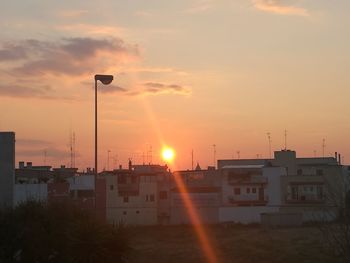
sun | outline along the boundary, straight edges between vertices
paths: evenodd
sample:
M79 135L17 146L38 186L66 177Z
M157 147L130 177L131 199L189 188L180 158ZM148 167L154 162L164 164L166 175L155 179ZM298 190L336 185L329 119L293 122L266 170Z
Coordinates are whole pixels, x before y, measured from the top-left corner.
M172 148L168 147L164 147L162 150L162 157L164 161L171 162L174 160L175 154L174 150Z

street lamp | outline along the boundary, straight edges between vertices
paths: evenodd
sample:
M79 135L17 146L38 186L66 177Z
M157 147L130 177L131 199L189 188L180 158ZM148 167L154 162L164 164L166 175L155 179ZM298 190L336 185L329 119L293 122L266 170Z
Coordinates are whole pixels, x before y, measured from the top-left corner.
M95 175L96 177L98 173L97 171L98 167L97 148L97 82L99 81L106 85L110 84L113 80L113 75L105 75L97 74L94 76L95 82Z

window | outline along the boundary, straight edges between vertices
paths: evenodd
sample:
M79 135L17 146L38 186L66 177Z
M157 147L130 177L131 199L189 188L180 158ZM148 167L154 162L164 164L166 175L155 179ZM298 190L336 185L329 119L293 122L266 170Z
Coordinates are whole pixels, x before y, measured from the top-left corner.
M323 188L324 187L320 185L319 187L318 185L316 189L317 193L317 199L322 200L324 199Z
M246 188L246 193L249 194L250 192L250 188L248 188L250 187Z
M123 202L126 203L130 202L129 201L129 197L128 196L124 196L123 198Z
M167 191L160 191L159 194L159 199L163 200L166 199L167 199Z
M256 193L256 188L252 188L252 193Z
M298 200L298 187L296 186L292 186L291 189L291 198L294 200Z
M234 194L236 195L240 195L240 188L234 188Z
M149 196L147 194L145 200L146 198L146 203L149 199Z
M138 210L137 209L136 214L139 214L141 212Z
M114 189L114 185L110 185L110 191L113 191Z
M152 194L150 196L150 201L153 202L155 201L155 196L156 195Z
M297 175L302 175L303 173L302 169L298 169L297 171Z
M127 211L123 211L123 215L126 215L127 213Z

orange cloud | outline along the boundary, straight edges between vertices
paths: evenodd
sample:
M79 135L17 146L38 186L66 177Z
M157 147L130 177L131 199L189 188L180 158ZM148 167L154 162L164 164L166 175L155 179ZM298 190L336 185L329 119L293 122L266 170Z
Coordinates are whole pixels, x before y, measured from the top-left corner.
M68 99L55 92L63 89L61 83L66 81L69 85L78 80L84 80L87 76L91 76L97 72L103 73L108 72L113 68L131 63L138 60L140 56L138 47L134 45L129 45L119 38L89 38L74 37L61 39L54 41L32 39L0 44L0 76L5 80L0 86L0 96L23 98L62 99ZM122 88L111 85L107 92L123 91Z
M131 91L127 94L132 96L139 95L154 95L170 93L184 95L189 95L191 94L191 90L187 87L177 84L167 84L159 82L146 82L139 85L138 91Z
M284 15L308 16L309 16L309 14L307 10L303 8L294 6L292 5L285 4L283 0L255 0L253 1L255 8L256 8L260 10L277 14Z
M67 18L73 18L80 17L89 13L88 12L87 10L64 10L59 13L59 17L60 16Z

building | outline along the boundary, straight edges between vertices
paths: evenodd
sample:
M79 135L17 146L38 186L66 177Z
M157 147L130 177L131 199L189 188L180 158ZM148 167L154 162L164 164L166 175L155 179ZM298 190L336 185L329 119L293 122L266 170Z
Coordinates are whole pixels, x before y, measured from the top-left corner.
M171 178L170 199L171 200L170 205L171 214L170 221L171 224L180 224L205 223L210 224L219 223L219 208L221 204L221 181L220 174L217 170L209 168L206 170L201 170L198 164L196 170L180 171L174 172ZM191 216L191 212L196 212L196 217ZM200 222L196 222L197 219Z
M107 221L112 224L144 225L155 225L167 221L170 216L168 212L169 205L165 205L168 194L168 187L165 187L167 179L170 174L167 170L167 166L153 165L138 165L132 166L131 161L128 169L120 169L108 172L104 172L100 176L106 179L106 213Z
M15 132L0 132L0 207L8 206L12 208L13 202L14 191L15 175Z
M272 193L280 195L279 201L271 204L270 199L265 200L267 208L272 205L278 208L279 213L301 213L303 221L328 220L334 219L339 211L344 207L344 199L346 190L344 169L340 162L340 158L337 154L333 157L305 158L298 158L295 151L287 150L275 151L273 159L251 159L219 160L218 165L219 169L223 169L240 165L253 166L263 166L272 168L264 168L264 170L269 169L274 169L273 167L285 168L285 174L280 177L278 183L272 183L276 186L271 188ZM266 188L270 188L272 181L270 180L278 177L267 176Z

